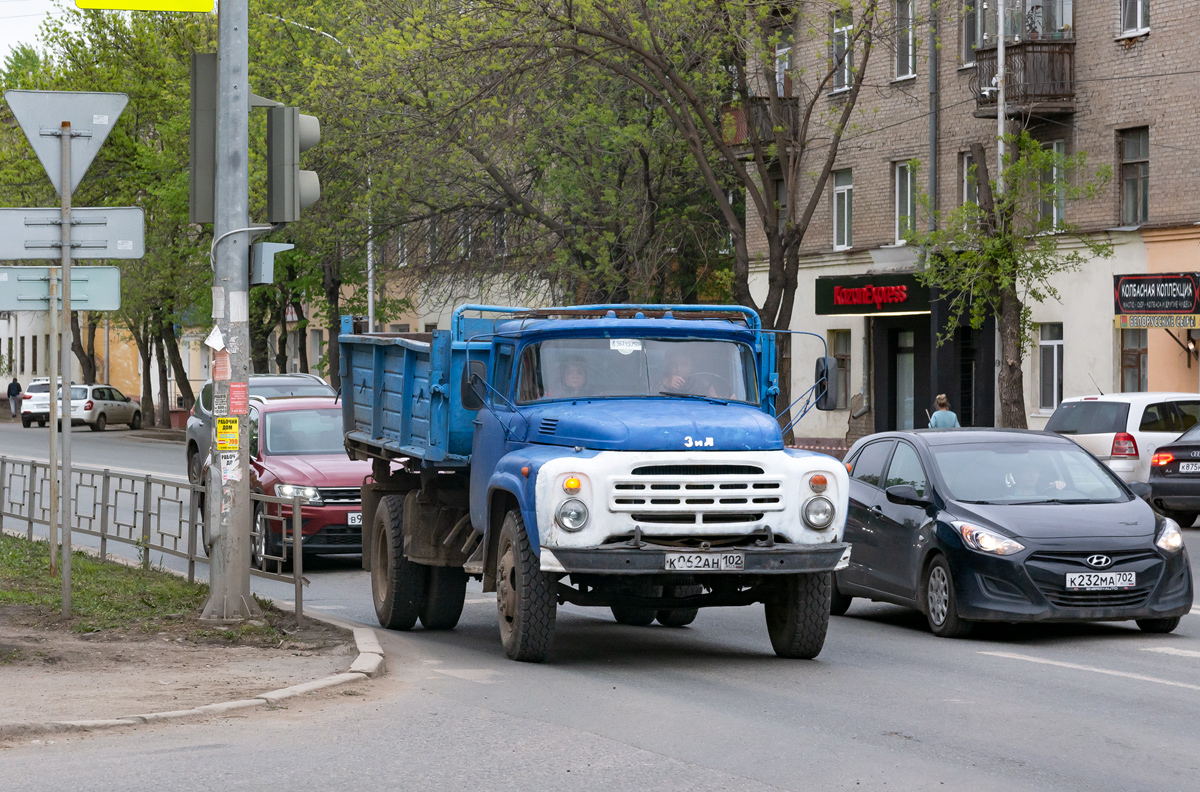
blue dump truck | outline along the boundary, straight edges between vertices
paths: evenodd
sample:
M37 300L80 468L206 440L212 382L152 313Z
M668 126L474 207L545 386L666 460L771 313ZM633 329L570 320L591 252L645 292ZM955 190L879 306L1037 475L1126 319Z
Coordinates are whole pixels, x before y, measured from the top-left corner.
M607 607L622 624L685 626L701 607L763 604L773 651L782 657L813 658L823 646L830 614L831 572L849 562L849 547L841 541L849 499L845 466L828 456L786 448L776 414L775 334L763 331L756 313L742 307L597 305L541 309L464 305L454 311L451 330L422 334L355 334L347 316L339 339L345 445L351 458L373 461L373 476L362 486L363 552L379 623L390 629L452 629L460 618L468 578L481 579L484 592L495 592L500 636L507 656L518 661L544 661L550 652L558 604ZM818 358L814 385L798 402L828 410L836 404L833 358Z

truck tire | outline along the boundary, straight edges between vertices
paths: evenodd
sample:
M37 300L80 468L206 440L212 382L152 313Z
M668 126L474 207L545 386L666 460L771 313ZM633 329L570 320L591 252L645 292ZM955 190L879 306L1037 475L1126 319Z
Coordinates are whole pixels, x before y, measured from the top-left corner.
M411 629L418 619L425 595L428 567L410 561L403 553L403 496L389 496L382 499L376 512L374 531L376 543L371 575L373 600L379 624L388 629L406 631Z
M633 626L646 626L652 623L655 619L656 611L651 608L634 607L613 605L611 609L613 617L619 624Z
M820 653L825 639L830 615L831 572L790 575L779 580L775 590L765 604L765 614L768 631L774 651L779 657L799 659L813 659Z
M699 608L660 609L656 613L657 620L662 626L680 628L690 625L698 617ZM673 596L678 597L697 596L703 593L703 587L698 584L685 584L672 587L674 591Z
M428 630L450 630L456 626L460 618L463 608L468 577L462 567L429 567L428 582L424 600L420 607L419 616L422 626Z
M510 659L528 662L543 662L548 656L552 641L556 615L555 577L541 570L539 560L531 548L520 511L514 510L507 513L500 532L497 555L496 583L499 631L506 654Z
M842 594L839 589L837 584L836 575L834 575L831 585L831 614L839 616L845 614L848 610L852 602L853 596Z

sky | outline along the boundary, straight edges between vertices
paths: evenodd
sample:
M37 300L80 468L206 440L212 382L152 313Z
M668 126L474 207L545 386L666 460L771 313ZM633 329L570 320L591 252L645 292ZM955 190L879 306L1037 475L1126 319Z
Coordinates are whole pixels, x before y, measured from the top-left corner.
M58 3L53 0L0 0L0 63L6 58L12 49L19 44L26 43L36 46L37 31L50 13L62 13ZM72 0L63 0L64 4L69 2L73 6Z

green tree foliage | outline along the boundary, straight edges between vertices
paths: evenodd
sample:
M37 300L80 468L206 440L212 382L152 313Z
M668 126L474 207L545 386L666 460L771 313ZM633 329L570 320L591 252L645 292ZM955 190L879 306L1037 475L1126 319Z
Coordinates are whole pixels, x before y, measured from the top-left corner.
M1062 218L1067 202L1093 199L1110 179L1109 168L1088 171L1086 152L1066 156L1040 143L1024 131L1005 137L1007 152L999 179L990 180L983 146L974 145L971 177L978 186L979 202L968 202L947 212L935 212L936 230L911 232L906 239L922 248L921 269L916 276L922 284L939 291L948 304L947 327L940 341L945 341L963 321L978 330L990 316L996 318L1001 340L999 383L1002 426L1026 428L1022 362L1024 350L1032 341L1031 303L1062 299L1054 283L1055 276L1076 270L1089 259L1111 257L1112 245L1104 239L1083 233ZM919 200L928 212L928 195Z

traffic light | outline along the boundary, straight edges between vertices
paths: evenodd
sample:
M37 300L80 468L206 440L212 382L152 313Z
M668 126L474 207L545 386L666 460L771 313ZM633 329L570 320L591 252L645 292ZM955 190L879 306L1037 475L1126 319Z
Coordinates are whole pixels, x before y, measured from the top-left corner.
M298 220L300 211L315 202L320 196L319 176L313 171L301 170L299 166L299 154L320 142L320 123L316 117L302 114L294 107L270 107L268 111L268 163L267 218L269 223L284 223Z
M213 53L192 53L191 69L190 135L189 223L214 223L214 203L217 96L217 55Z

